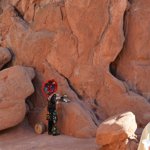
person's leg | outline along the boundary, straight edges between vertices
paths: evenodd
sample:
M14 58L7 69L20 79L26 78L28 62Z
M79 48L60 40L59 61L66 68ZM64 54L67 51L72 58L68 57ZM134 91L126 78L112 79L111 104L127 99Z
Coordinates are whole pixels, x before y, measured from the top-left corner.
M49 135L53 133L52 132L53 122L50 120L48 120L48 133Z
M52 131L52 135L54 136L59 135L59 133L56 125L54 124L51 131Z
M59 135L60 134L56 124L58 120L56 109L53 113L53 119L52 132L53 135Z

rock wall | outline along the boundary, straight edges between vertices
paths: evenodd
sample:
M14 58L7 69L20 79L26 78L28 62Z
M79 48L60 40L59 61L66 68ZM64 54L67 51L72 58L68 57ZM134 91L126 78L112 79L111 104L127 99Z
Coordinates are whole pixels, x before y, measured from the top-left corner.
M72 129L66 130L71 125L66 119L65 126L62 127L62 132L77 136L86 136L87 130L94 129L94 132L89 132L90 137L94 135L97 125L102 121L110 116L128 111L132 112L136 115L137 121L140 126L146 125L150 120L150 106L149 102L150 94L149 77L150 67L149 34L149 9L150 4L148 0L96 0L0 0L0 46L9 48L12 52L14 56L11 65L20 65L29 66L35 68L36 73L36 77L34 81L35 93L31 98L34 107L30 110L29 117L32 124L39 120L44 120L46 111L45 107L47 103L41 92L41 88L42 82L48 79L55 79L58 83L58 91L62 94L67 94L82 114L78 115L78 111L72 111L72 115L81 118L72 122ZM87 125L87 129L80 135L72 130L79 130L81 127L75 128L75 123L83 121ZM68 113L68 107L64 106L63 108Z

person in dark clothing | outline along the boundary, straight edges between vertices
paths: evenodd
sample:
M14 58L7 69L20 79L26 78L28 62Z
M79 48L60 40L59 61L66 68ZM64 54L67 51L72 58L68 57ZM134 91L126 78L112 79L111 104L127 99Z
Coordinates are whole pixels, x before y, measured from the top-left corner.
M48 99L48 105L47 109L49 113L48 115L47 113L48 127L48 134L57 135L59 135L59 132L57 128L56 124L58 120L56 109L57 97L56 93L55 95L54 93L52 97Z
M62 96L59 96L61 95L55 93L57 89L57 84L55 80L49 80L48 82L44 84L43 89L44 94L48 95L47 96L48 102L48 106L47 108L48 112L47 116L48 124L48 134L57 135L61 134L59 132L56 124L58 120L57 113L56 109L57 101L63 102L67 102L66 103L70 101L69 98L68 100L66 95Z

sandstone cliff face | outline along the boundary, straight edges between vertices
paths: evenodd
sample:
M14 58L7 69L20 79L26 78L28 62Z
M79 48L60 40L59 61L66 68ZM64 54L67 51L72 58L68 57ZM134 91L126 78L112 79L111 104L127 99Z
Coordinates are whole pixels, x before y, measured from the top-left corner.
M136 93L142 96L147 100L149 100L150 96L150 86L148 85L150 69L150 53L149 46L150 48L149 42L149 38L150 34L148 28L149 30L149 25L150 21L149 16L149 9L148 11L149 5L147 5L147 3L149 1L145 1L139 0L140 1L136 1L131 5L130 14L129 12L126 18L127 19L126 30L126 37L125 46L124 46L121 54L120 55L120 59L118 59L117 74L120 79L126 81L126 82L131 90Z
M42 82L48 79L55 79L58 83L58 92L68 95L71 100L77 105L84 106L81 111L84 115L87 112L80 121L86 120L88 128L96 130L96 126L101 121L113 115L124 112L129 111L133 112L136 116L139 125L146 125L150 120L150 107L149 100L150 96L149 75L150 70L149 31L149 11L148 9L150 4L148 0L134 0L132 1L122 0L48 0L1 0L0 7L0 46L10 48L14 55L12 65L20 65L29 66L35 68L36 74L36 78L34 81L35 93L31 98L34 107L28 116L33 124L38 120L43 120L45 116L45 107L47 103L42 95L41 90ZM62 126L62 130L65 134L68 128L70 129L69 132L76 136L86 136L87 130L81 135L71 130L68 122L66 127ZM73 129L79 130L75 126L78 121L75 119L71 125ZM72 114L76 116L78 112L74 111ZM88 131L91 136L93 136L93 132Z

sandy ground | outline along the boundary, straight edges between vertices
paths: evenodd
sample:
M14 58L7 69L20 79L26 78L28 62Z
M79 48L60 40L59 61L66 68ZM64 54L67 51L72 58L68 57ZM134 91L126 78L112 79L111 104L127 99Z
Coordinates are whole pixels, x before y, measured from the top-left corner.
M63 135L55 136L48 135L47 133L40 135L35 134L32 128L30 127L29 126L26 121L21 124L20 125L10 129L3 131L0 132L0 150L98 150L98 148L96 144L95 145L95 140L94 138L88 139L83 139L75 138Z

